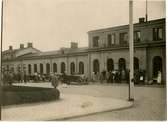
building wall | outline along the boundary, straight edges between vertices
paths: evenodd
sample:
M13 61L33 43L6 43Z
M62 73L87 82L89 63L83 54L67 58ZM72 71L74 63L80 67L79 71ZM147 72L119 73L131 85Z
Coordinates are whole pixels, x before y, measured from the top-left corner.
M70 74L70 65L73 61L75 64L75 73L78 74L79 72L79 62L83 62L84 64L84 75L88 76L88 71L87 66L88 68L88 61L87 63L88 56L86 55L81 56L83 55L80 56L76 56L64 57L52 58L48 58L42 59L44 58L38 59L34 59L26 60L18 61L20 60L9 62L5 62L4 61L3 66L6 70L7 65L8 66L10 70L12 66L13 67L16 74L17 72L18 74L18 66L23 67L21 66L25 67L26 74L30 74L28 72L28 66L30 63L31 67L31 75L34 75L35 71L34 73L34 64L37 64L37 72L41 73L40 72L40 63L43 64L43 73L46 74L46 64L49 63L50 65L50 72L53 72L53 63L56 63L57 65L57 73L61 73L61 63L64 62L65 64L66 73L69 74Z
M93 61L97 59L98 61L99 59L100 65L100 72L103 72L101 71L106 70L107 72L107 61L108 59L112 59L114 63L114 70L118 70L119 68L119 60L120 58L124 58L126 62L126 69L129 69L129 50L127 49L120 49L122 50L106 51L98 52L94 52L90 53L91 61L91 74L93 71ZM134 56L135 57L139 59L139 65L140 67L138 68L145 70L146 68L146 48L137 48L139 49L135 49Z
M162 59L162 78L163 82L166 81L166 68L165 70L166 66L166 58L165 47L152 47L154 48L149 48L147 51L147 58L148 62L147 63L148 75L148 79L151 80L153 75L153 58L156 56L160 56Z
M121 40L120 40L119 36L120 38L120 33L127 33L128 35L129 31L129 26L127 25L123 26L119 26L111 28L104 29L98 30L96 30L88 32L89 44L89 48L94 48L93 45L93 38L94 36L98 36L100 37L99 40L99 47L107 47L108 45L107 35L110 34L115 34L115 45L119 45ZM156 40L153 40L153 28L162 28L163 30L163 38L165 41L165 19L161 19L159 20L151 21L147 23L139 23L134 25L134 31L140 31L141 35L141 38L140 43L147 42L151 42ZM126 40L129 41L129 40L130 39Z
M128 25L125 26L122 26L104 29L88 32L89 46L88 53L86 50L84 54L79 53L71 54L70 54L64 57L60 56L60 57L49 58L45 57L41 57L41 59L32 59L20 61L19 60L15 61L7 62L3 62L3 65L9 65L9 67L14 67L14 70L17 71L17 66L21 64L23 64L26 68L26 72L28 75L28 64L31 64L32 74L34 74L34 64L37 64L37 71L40 72L39 67L40 69L40 63L44 64L43 65L44 71L44 75L46 72L46 64L48 63L50 64L51 72L53 72L53 63L57 63L57 73L61 73L61 63L64 62L66 67L66 73L70 75L70 65L73 61L75 65L75 72L78 73L79 71L79 63L81 60L84 64L84 74L89 77L89 80L91 78L93 70L93 61L97 59L99 62L99 68L101 73L104 70L108 71L107 70L107 60L111 58L112 60L113 58L114 66L114 70L118 70L119 66L119 62L118 64L120 58L124 58L126 61L126 69L129 69L129 53L128 44L124 46L120 45L120 33L128 32ZM150 46L156 44L167 41L166 40L165 35L165 21L163 20L158 20L150 22L139 24L135 24L134 31L140 31L141 33L140 43L135 43L136 48L134 50L134 57L137 57L139 60L139 68L145 70L146 70L147 80L151 80L152 79L153 69L153 63L152 61L155 56L160 56L162 59L162 78L164 82L166 79L165 72L166 74L165 66L166 68L166 57L165 46L164 42L161 46L156 45L153 47ZM153 28L160 28L158 27L163 28L163 40L156 40L158 41L153 40ZM108 34L112 34L114 33L115 35L115 41L116 41L114 46L108 47L108 43L107 36ZM92 40L94 36L99 36L99 47L92 47ZM20 55L27 53L27 52L24 51L23 52L19 52L19 56ZM38 51L36 50L31 50L29 49L27 50L29 54L29 52L34 51ZM143 45L148 44L147 47Z

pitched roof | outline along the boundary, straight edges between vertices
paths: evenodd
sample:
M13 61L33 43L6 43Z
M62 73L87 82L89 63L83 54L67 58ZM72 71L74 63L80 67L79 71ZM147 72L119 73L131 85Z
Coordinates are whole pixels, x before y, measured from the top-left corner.
M38 57L49 56L53 56L54 54L54 56L58 55L56 56L61 55L62 55L62 51L64 51L63 55L64 54L69 54L80 53L84 52L82 53L87 52L88 47L81 47L83 48L78 48L74 49L70 48L63 48L59 50L50 51L35 53L31 54L23 55L17 58L25 58Z

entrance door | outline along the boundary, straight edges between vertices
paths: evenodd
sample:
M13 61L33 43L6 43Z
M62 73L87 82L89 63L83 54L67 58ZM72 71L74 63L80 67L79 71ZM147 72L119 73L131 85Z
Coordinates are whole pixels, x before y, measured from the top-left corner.
M124 58L120 58L119 61L119 70L121 71L126 69L126 60Z
M98 71L99 73L99 61L97 59L93 61L93 72L97 73Z
M162 58L159 56L157 56L153 58L153 77L157 77L158 73L158 71L160 71L162 75Z
M134 58L134 70L139 70L139 59L135 57Z
M61 73L65 73L65 63L63 61L61 64Z
M107 70L110 71L114 70L114 66L113 59L108 59L107 62Z

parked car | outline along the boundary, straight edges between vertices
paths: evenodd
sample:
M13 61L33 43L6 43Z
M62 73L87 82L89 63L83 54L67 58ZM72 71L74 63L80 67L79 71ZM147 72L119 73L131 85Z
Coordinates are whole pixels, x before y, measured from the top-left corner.
M77 84L81 85L88 84L87 79L84 75L62 75L61 78L62 76L61 80L62 78L62 82L68 84L68 85L73 84Z

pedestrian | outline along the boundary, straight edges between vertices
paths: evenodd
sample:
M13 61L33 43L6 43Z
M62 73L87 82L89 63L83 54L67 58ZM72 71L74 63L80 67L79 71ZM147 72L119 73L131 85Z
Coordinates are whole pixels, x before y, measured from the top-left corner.
M27 76L25 72L24 73L24 83L27 83Z
M20 80L21 83L24 82L24 73L25 72L21 71L21 82Z
M96 74L96 81L99 82L100 80L100 73L98 71Z
M158 71L157 82L159 84L161 84L161 73L162 72Z
M14 76L13 78L13 73L11 72L9 72L8 79L8 85L12 85L12 84L14 80L13 81Z
M94 71L92 74L92 81L95 82L96 78L95 73Z
M103 73L102 71L100 74L100 83L103 83L104 78Z
M108 84L109 82L109 77L110 75L109 70L106 74L106 79Z
M110 70L109 75L109 82L112 83L113 83L113 79L112 76L113 78L113 74Z
M37 81L38 79L38 73L36 71L34 74L35 79L33 80Z
M21 74L20 70L17 74L19 84L20 82L21 84Z
M51 83L54 88L57 88L58 84L58 79L57 75L52 73L51 76L51 80L50 78Z

